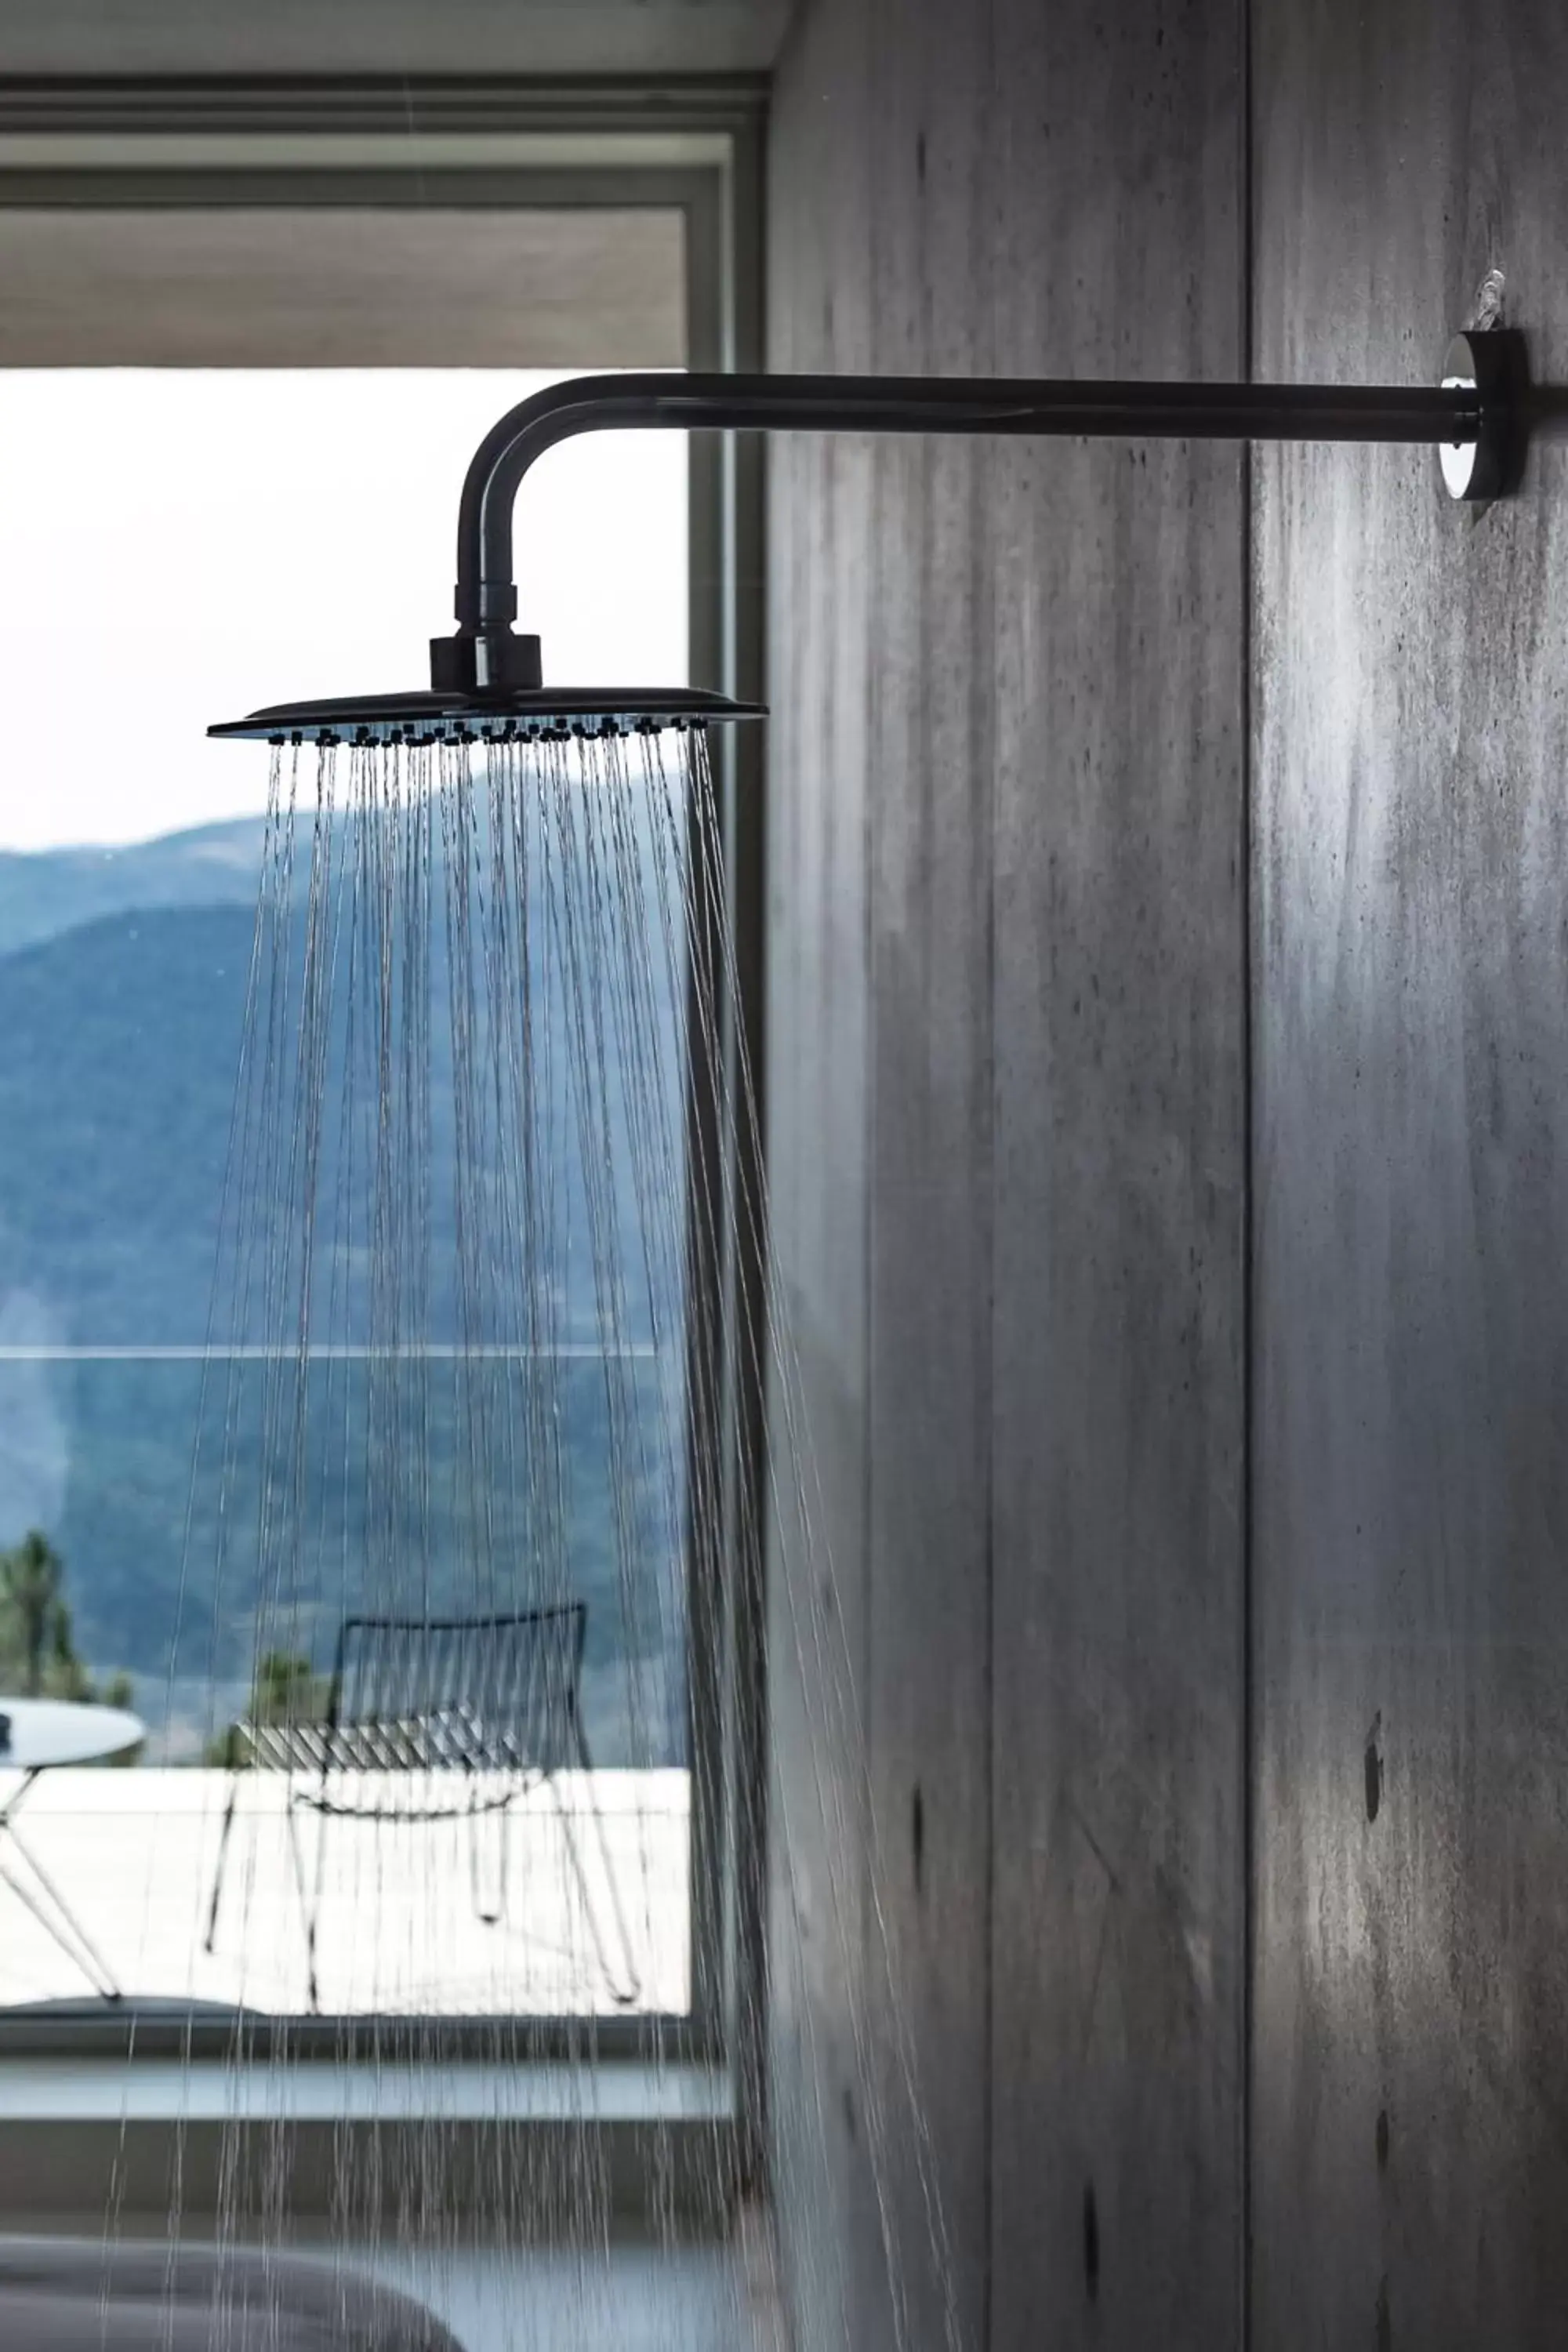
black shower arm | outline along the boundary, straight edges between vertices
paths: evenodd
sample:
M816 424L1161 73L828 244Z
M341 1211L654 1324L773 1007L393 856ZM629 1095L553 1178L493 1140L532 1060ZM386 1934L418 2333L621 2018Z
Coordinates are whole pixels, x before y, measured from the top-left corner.
M1479 445L1497 424L1505 389L1482 382L1407 389L823 375L628 373L587 376L563 383L524 401L498 420L476 452L465 479L460 507L456 608L459 637L502 635L517 614L513 565L513 509L522 478L538 457L564 439L599 428L645 428L1258 440ZM1468 338L1468 348L1503 344L1500 336Z

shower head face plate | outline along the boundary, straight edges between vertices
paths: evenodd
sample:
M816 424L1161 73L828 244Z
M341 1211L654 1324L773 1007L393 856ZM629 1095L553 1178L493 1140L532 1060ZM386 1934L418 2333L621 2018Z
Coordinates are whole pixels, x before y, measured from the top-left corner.
M423 691L310 701L262 708L242 719L208 727L211 738L332 745L558 742L647 735L766 717L765 708L696 688L642 689L513 688L479 697Z

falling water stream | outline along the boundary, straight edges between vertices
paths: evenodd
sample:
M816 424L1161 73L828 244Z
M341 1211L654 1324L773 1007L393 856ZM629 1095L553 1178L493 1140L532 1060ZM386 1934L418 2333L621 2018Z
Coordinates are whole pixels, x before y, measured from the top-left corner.
M764 1794L689 1728L693 1705L725 1707L721 1629L779 1557L773 1617L807 1723L809 1807L773 1775L771 1966L801 1983L834 1951L894 2346L913 2345L910 2283L922 2270L945 2352L960 2342L930 2137L911 2059L907 1994L884 1923L860 1727L795 1365L775 1285L746 1313L725 1281L733 1250L766 1252L756 1124L707 738L698 730L581 742L275 750L192 1496L216 1496L216 1560L187 1548L182 1624L201 1638L213 1690L248 1690L240 1721L208 1727L232 1772L210 1934L240 1970L242 2016L220 2182L219 2237L281 2243L290 2204L290 2133L238 2120L260 2069L292 2084L322 2057L353 2058L384 2130L342 2127L331 2233L346 2263L417 2244L426 2263L486 2242L567 2249L574 2291L549 2327L552 2352L608 2343L610 2185L596 2116L604 2059L636 2020L651 2083L646 2228L673 2251L703 2175L713 2212L732 2192L729 2139L656 2119L676 2087L695 1963L687 1943L693 1822L755 1850ZM527 2068L551 2085L554 2129L495 2133L475 2169L472 2084L488 2083L497 2126ZM754 1381L769 1391L772 1448L750 1508L736 1479L732 1398ZM832 2177L826 2112L796 2121L774 2200L817 2199ZM801 2081L826 2079L812 2002L797 2002ZM522 2296L510 2323L517 2347L543 2342ZM792 1858L815 1856L809 1920ZM850 1878L870 1836L869 1884ZM754 2339L737 2299L734 2343Z

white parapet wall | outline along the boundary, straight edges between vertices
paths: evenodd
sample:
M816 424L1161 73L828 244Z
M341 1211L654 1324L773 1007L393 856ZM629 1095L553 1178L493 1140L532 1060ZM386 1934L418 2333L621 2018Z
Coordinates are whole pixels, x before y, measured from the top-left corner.
M679 2014L689 2006L689 1778L679 1771L566 1773L496 1811L485 1801L507 1791L479 1775L341 1775L331 1794L367 1816L329 1815L290 1801L290 1780L270 1771L237 1775L237 1801L212 1949L205 1947L230 1775L205 1769L60 1770L42 1776L18 1817L17 1829L128 1996L243 2005L269 2013L300 2014L310 2007L305 1904L316 1906L319 2006L325 2014L486 2016L624 2013L599 1958L595 1926L614 1944L610 1876L637 1965L637 2008ZM0 2008L82 1998L91 1987L6 1885L0 1885ZM402 1811L437 1811L441 1819L369 1818ZM318 1784L294 1780L296 1800Z

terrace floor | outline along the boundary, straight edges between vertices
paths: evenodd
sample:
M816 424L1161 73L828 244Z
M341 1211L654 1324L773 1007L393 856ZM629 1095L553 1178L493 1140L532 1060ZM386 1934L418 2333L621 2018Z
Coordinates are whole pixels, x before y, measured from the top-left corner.
M315 1911L319 2009L337 2015L610 2015L630 2008L679 2014L689 2007L689 1776L679 1771L566 1773L496 1811L473 1811L474 1800L508 1793L503 1785L449 1775L363 1774L333 1781L336 1800L385 1811L436 1804L446 1818L416 1821L341 1818L290 1805L288 1777L264 1771L241 1773L212 1951L205 1945L231 1775L201 1768L51 1770L29 1790L16 1826L123 1992L147 2000L241 2005L280 2015L310 2008L306 1915ZM0 1882L0 2007L80 1999L92 1990L83 1971L42 1929L12 1886ZM19 1860L0 1832L0 1867L16 1870ZM17 1787L15 1774L0 1777L0 1805Z

